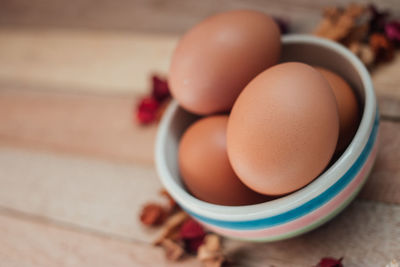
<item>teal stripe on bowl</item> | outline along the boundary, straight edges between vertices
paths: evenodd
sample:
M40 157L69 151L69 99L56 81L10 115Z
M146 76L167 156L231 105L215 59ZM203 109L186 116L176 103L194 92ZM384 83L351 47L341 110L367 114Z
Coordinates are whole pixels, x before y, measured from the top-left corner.
M334 184L321 194L298 207L281 214L261 219L245 221L226 221L209 218L195 213L189 210L185 209L190 215L204 222L223 228L238 230L248 230L263 229L289 222L305 215L317 209L333 198L347 186L358 173L368 158L375 142L379 126L379 114L377 110L373 129L365 147L359 157L346 173Z

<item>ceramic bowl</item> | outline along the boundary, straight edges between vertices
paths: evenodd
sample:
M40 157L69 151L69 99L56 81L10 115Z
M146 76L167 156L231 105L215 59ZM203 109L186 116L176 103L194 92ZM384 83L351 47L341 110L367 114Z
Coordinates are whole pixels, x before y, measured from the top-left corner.
M181 181L177 161L177 156L179 140L185 129L198 117L184 110L174 101L168 107L160 123L156 143L156 166L159 177L166 189L182 208L207 228L226 237L256 241L271 241L285 239L296 236L316 228L329 220L341 211L352 201L363 185L367 178L375 159L377 148L377 136L379 125L379 118L374 90L369 73L359 59L343 46L331 41L307 35L287 35L282 38L283 48L281 62L296 61L324 67L334 71L346 79L355 90L361 103L362 117L359 127L351 143L341 156L325 171L317 178L302 189L282 197L261 204L242 206L225 206L212 204L199 200L187 192Z

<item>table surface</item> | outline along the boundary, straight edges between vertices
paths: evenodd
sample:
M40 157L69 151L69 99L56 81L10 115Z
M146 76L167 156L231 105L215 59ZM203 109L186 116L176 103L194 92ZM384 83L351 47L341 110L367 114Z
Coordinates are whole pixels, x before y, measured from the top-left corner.
M154 138L158 126L141 127L133 122L133 108L137 100L149 90L151 73L167 74L169 59L180 34L198 20L217 11L240 7L250 7L289 18L296 32L309 32L320 18L321 7L329 3L347 3L343 1L282 0L278 1L211 1L100 1L95 4L90 0L67 2L46 0L34 5L33 1L5 0L0 12L0 266L200 266L196 260L188 259L179 263L172 263L165 260L162 249L150 245L158 231L144 228L138 221L138 213L145 202L158 199L157 193L161 187L154 169L153 156ZM344 257L345 266L383 266L393 258L400 257L400 56L392 63L378 67L372 75L382 114L380 148L375 166L367 183L357 199L342 213L332 221L316 230L294 239L267 244L255 244L227 240L225 244L227 252L238 266L312 266L323 256ZM400 14L400 3L396 0L384 0L378 4Z

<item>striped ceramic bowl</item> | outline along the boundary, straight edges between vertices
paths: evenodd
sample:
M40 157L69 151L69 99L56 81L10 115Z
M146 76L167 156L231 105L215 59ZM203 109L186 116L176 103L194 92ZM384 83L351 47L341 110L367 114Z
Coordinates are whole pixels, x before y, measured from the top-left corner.
M244 206L224 206L211 204L197 199L187 192L181 182L177 161L178 142L183 132L197 117L180 108L174 100L165 113L160 124L156 144L156 165L159 176L165 187L172 196L189 214L211 230L228 237L256 241L271 241L289 238L309 231L328 221L347 206L360 190L367 178L375 159L377 148L377 136L379 124L379 118L373 86L368 72L360 61L346 48L336 43L319 38L305 35L288 35L283 38L283 53L282 61L298 61L314 65L318 65L335 71L347 80L357 92L362 104L362 117L359 128L351 143L339 159L316 179L304 188L283 197L260 204Z

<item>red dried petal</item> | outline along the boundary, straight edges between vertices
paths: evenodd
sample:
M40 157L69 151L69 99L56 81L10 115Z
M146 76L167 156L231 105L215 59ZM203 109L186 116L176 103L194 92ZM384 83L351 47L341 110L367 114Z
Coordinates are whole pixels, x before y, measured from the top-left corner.
M204 237L205 233L204 229L203 228L199 223L192 219L187 219L182 225L180 229L180 235L182 239L193 239L201 237Z
M343 258L338 259L332 258L322 258L320 262L318 263L317 267L343 267L343 264L341 263L343 259Z
M385 33L388 39L389 39L394 42L400 43L400 21L393 21L391 22L386 24L385 27Z
M152 97L146 97L141 100L138 105L137 110L137 120L142 124L147 124L152 122L156 120L157 118L157 111L160 105L158 101Z
M157 101L161 102L168 98L170 95L170 91L166 80L154 75L153 77L152 75L152 82L153 86L152 91L152 95Z

